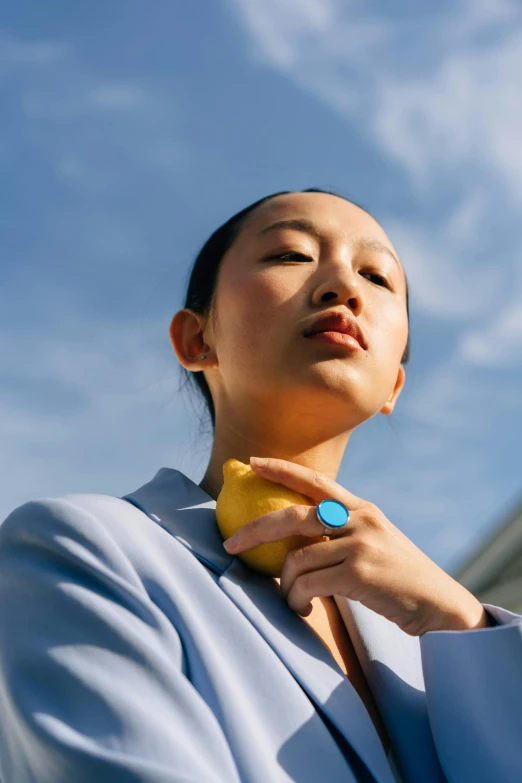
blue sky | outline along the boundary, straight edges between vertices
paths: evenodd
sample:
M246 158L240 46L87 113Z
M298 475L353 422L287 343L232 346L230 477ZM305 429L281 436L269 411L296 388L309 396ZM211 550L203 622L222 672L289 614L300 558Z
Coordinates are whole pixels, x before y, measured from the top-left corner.
M522 10L517 2L464 0L422 3L333 0L222 0L212 3L114 1L110 3L21 0L0 10L0 74L3 90L0 136L1 259L0 316L0 519L26 500L74 492L95 492L120 496L149 481L160 467L178 468L199 483L209 460L210 438L199 428L198 409L179 388L179 367L168 337L169 320L182 304L191 264L207 236L233 213L270 192L314 186L337 189L369 209L382 224L399 253L410 280L412 356L406 387L391 418L377 416L353 434L337 479L354 493L376 503L422 550L451 573L522 499L521 442L522 426L522 105Z

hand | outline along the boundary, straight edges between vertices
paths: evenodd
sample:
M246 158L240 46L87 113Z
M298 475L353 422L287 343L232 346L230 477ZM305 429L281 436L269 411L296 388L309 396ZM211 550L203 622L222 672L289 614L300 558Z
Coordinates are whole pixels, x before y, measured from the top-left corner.
M251 468L262 477L305 495L317 504L328 497L339 500L350 510L350 517L346 527L332 532L327 540L292 550L286 557L280 577L280 588L291 609L305 617L311 612L313 597L340 595L357 601L396 624L409 635L418 636L432 630L462 630L489 627L489 617L480 603L470 592L438 566L389 521L376 505L357 497L323 474L295 463L279 459L268 459L265 468L258 467L251 461ZM250 522L224 544L226 550L233 554L292 535L316 537L324 533L324 527L316 517L316 506L295 505L263 515ZM231 547L230 543L237 540L238 545Z

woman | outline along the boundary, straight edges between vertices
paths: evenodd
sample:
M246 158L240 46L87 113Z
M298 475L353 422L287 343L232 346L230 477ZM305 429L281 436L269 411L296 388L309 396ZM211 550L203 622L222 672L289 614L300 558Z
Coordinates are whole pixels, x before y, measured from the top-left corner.
M0 696L1 700L0 765L2 783L119 783L337 781L427 783L513 783L522 779L522 754L518 743L522 724L522 617L495 606L483 605L411 543L373 503L356 497L335 481L348 440L357 426L378 413L390 415L403 387L408 350L408 292L404 270L385 231L364 209L333 193L311 190L274 194L241 211L213 234L196 258L184 308L174 315L169 334L180 365L194 375L209 407L215 435L207 470L199 486L176 469L161 468L150 481L122 498L89 494L40 499L17 507L0 526ZM261 517L241 530L239 547L225 549L215 519L215 503L223 482L222 465L231 456L247 463L251 457L270 457L262 475L308 496L317 504L328 497L347 505L349 523L334 533L321 525L313 506L298 506ZM324 538L288 555L279 580L247 568L235 555L262 542L297 534ZM341 344L308 335L324 315L335 315L354 339Z

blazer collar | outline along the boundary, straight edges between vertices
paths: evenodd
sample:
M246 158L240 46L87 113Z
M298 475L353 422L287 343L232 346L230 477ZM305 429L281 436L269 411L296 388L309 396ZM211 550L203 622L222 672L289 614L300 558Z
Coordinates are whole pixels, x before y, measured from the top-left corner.
M167 468L160 468L153 479L135 491L120 498L131 502L172 535L194 554L203 564L220 577L235 559L222 547L223 539L217 525L215 513L216 501L190 479L178 470Z
M166 530L219 577L218 584L277 654L319 710L326 714L369 770L377 783L394 783L389 764L375 728L361 699L327 648L306 622L288 607L275 580L253 571L223 549L222 538L215 517L216 501L184 474L175 469L161 468L151 481L121 499L133 504ZM396 626L357 602L338 596L334 596L388 731L406 783L422 780L428 783L443 783L444 777L434 773L439 767L428 722L418 639L405 634Z

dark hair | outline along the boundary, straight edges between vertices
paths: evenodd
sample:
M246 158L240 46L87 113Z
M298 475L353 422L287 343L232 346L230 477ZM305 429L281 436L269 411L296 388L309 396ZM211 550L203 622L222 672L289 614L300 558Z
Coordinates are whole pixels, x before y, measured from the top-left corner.
M286 195L295 192L307 192L324 193L337 196L359 206L356 202L332 191L315 188L299 191L282 191L262 198L235 214L214 232L205 243L196 258L191 272L183 309L187 308L207 318L212 310L218 274L222 259L239 234L246 218L253 210L266 201L280 195ZM210 390L202 371L192 372L181 366L181 374L186 378L180 389L188 383L195 384L197 393L201 394L210 417L213 431L215 427L215 410ZM410 349L410 341L408 336L408 341L400 364L405 364L409 361ZM408 282L406 278L406 302L408 321L409 317ZM367 209L359 207L369 213Z

